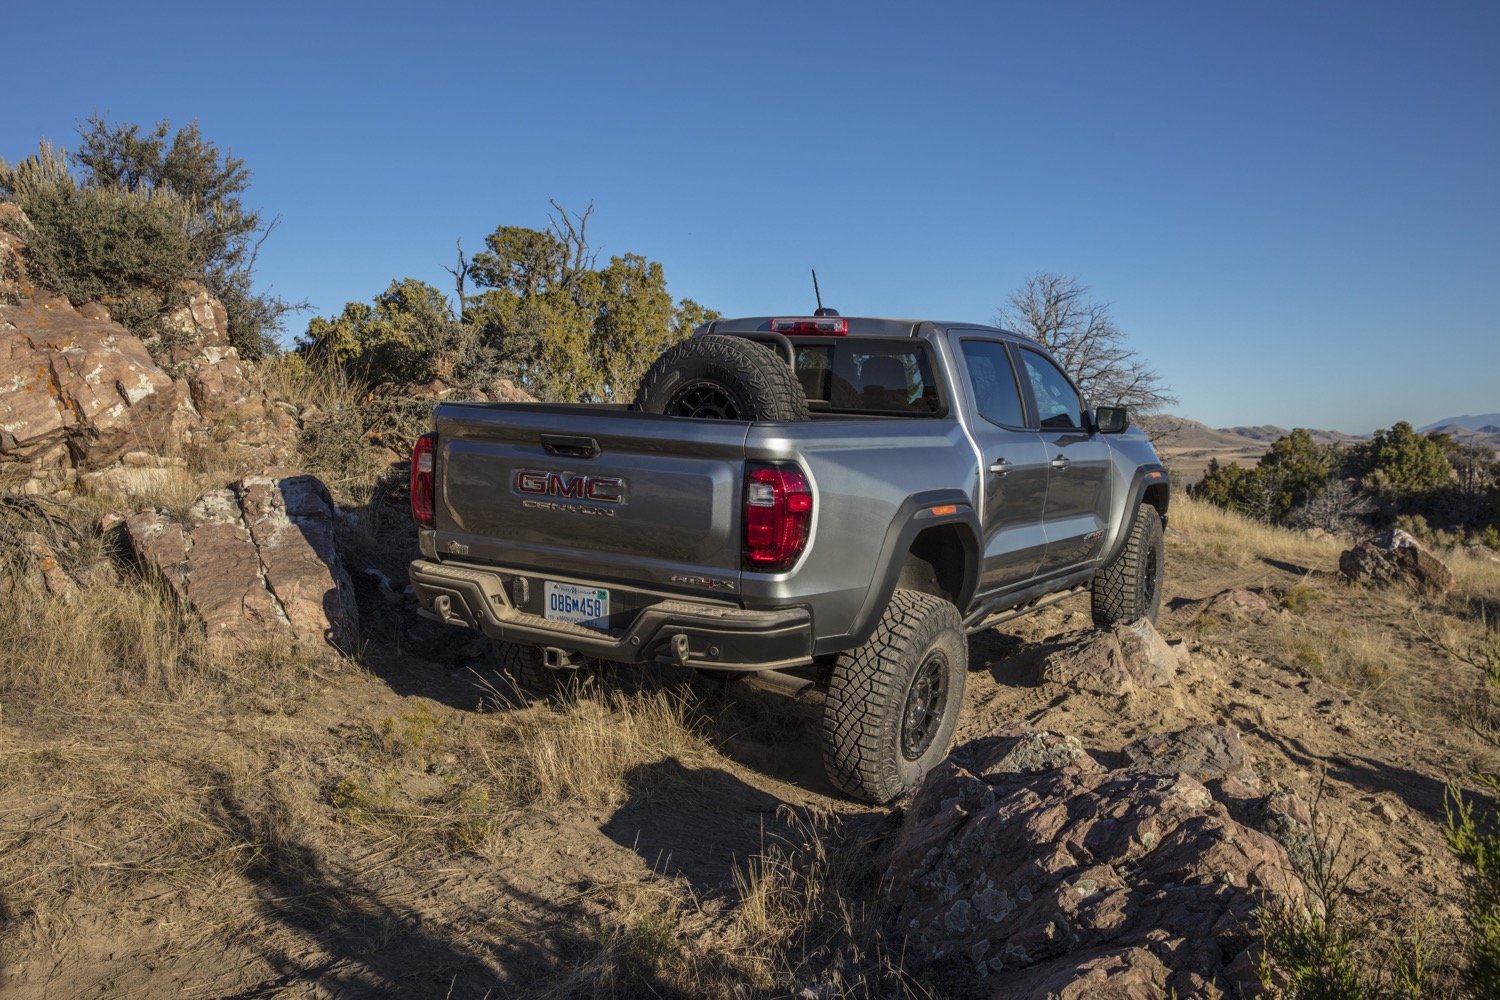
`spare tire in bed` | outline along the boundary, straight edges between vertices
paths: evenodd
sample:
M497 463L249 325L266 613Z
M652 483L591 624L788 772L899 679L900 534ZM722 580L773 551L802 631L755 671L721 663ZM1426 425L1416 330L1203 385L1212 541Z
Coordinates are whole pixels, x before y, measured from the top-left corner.
M688 339L666 350L643 376L635 401L636 407L647 412L679 416L742 420L799 420L808 418L807 402L801 385L789 365L778 355L751 340L726 335L708 335Z

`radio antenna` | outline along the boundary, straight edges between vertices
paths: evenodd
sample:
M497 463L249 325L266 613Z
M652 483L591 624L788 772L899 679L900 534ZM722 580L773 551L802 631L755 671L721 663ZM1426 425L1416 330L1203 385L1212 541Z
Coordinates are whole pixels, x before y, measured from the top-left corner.
M815 269L812 269L812 275L814 284L815 296L817 300L817 308L814 314L815 317L838 316L837 310L830 308L826 308L822 305L820 292Z

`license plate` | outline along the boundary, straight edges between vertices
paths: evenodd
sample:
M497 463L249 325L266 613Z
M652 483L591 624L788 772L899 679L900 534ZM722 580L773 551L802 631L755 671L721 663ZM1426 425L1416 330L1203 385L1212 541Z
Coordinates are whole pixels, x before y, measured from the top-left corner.
M546 581L544 593L545 601L545 617L549 620L579 624L599 628L605 628L609 615L609 591L601 588L578 586Z

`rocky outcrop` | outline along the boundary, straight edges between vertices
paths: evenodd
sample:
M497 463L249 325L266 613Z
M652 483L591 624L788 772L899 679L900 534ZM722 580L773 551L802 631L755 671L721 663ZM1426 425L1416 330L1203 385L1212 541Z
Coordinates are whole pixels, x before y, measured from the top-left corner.
M346 646L356 639L359 619L351 581L333 543L335 508L324 485L311 475L276 479L262 476L245 478L228 487L203 494L180 522L163 509L143 510L126 519L123 527L137 559L164 580L178 599L202 618L213 643L234 646L254 644L277 632L304 641L324 641Z
M1245 822L1197 776L1183 773L1156 773L1165 753L1142 753L1151 766L1105 771L1067 736L1009 727L958 749L926 778L902 821L889 863L891 930L903 940L907 968L939 982L980 983L980 994L994 998L1054 997L1237 995L1256 986L1254 909L1271 894L1298 899L1303 894L1279 840ZM1270 816L1269 797L1252 794L1234 805L1248 819L1257 804ZM1199 737L1165 741L1165 745L1205 746ZM1244 771L1231 756L1220 763L1236 774ZM1233 774L1216 768L1220 780L1237 781Z
M1042 683L1060 685L1079 693L1123 695L1139 690L1169 686L1182 668L1187 665L1188 654L1181 642L1172 644L1163 639L1149 620L1143 618L1131 623L1119 624L1108 630L1087 630L1063 635L1051 641L1051 647L1040 663L1038 680Z
M1364 541L1340 554L1339 570L1352 581L1369 585L1384 586L1400 583L1408 585L1429 597L1443 597L1454 589L1455 579L1449 567L1426 550L1408 533L1400 529L1391 529Z
M127 451L160 447L198 423L186 391L157 366L140 340L109 320L98 307L76 310L64 299L42 292L17 305L0 305L0 461L25 461L40 469L68 466L95 470L113 462Z
M161 316L162 338L153 348L115 322L100 302L75 306L65 298L31 286L26 278L24 216L14 204L0 204L0 462L27 466L29 492L52 492L74 486L80 475L112 466L127 452L178 454L191 447L221 447L243 451L263 465L282 457L295 440L296 420L269 401L229 344L226 310L206 289L193 283L178 290L187 303Z
M296 421L269 399L264 391L248 374L229 339L227 311L207 289L195 284L188 286L188 302L161 318L170 369L184 381L196 410L210 430L232 438L237 447L263 450L270 456L290 446L295 440Z

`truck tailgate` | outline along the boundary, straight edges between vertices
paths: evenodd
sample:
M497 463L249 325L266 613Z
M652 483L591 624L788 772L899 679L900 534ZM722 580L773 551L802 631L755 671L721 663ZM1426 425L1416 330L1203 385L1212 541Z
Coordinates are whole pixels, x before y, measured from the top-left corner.
M703 585L685 582L696 577L726 582L724 597L735 593L740 573L741 488L747 423L671 418L598 406L444 403L436 410L438 498L436 552L552 576L616 582L662 590L703 594Z

